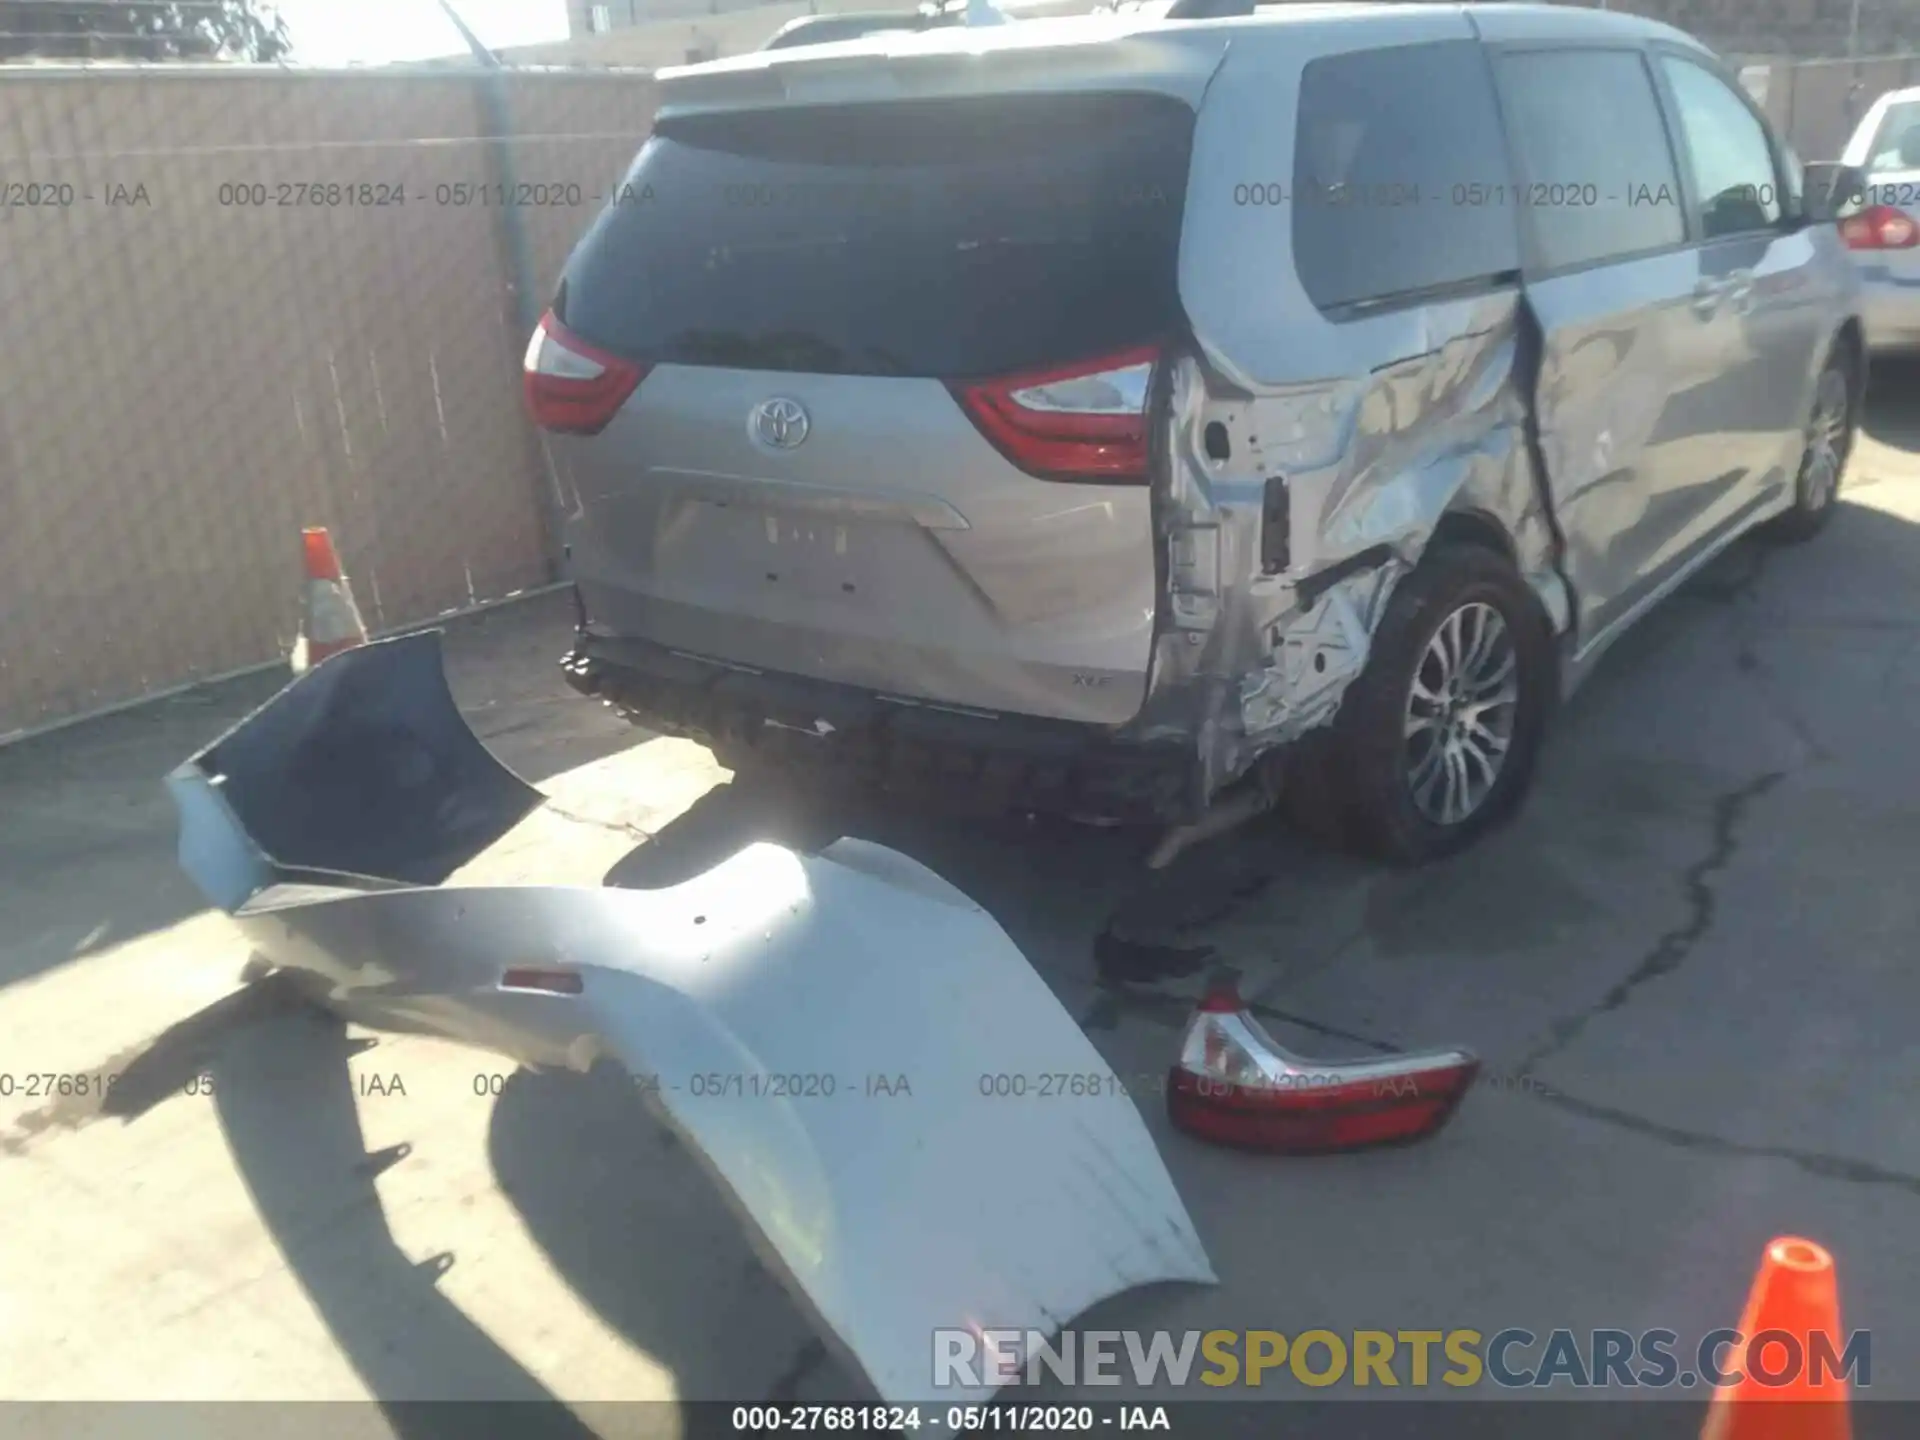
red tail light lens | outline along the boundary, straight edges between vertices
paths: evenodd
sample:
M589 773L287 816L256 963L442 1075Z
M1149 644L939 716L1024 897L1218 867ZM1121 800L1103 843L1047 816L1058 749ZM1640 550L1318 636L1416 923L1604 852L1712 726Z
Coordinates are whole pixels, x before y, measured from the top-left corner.
M1288 1055L1232 995L1215 995L1203 1003L1190 1024L1179 1060L1169 1074L1168 1109L1173 1124L1199 1137L1242 1148L1281 1153L1322 1153L1411 1141L1438 1131L1447 1123L1479 1072L1480 1060L1465 1050L1443 1050L1353 1062L1319 1062Z
M1899 208L1887 205L1873 205L1841 221L1839 228L1844 241L1851 250L1880 250L1913 248L1920 244L1920 223Z
M1026 372L989 381L952 384L950 389L978 429L1012 463L1037 478L1068 481L1145 482L1147 478L1147 400L1154 369L1161 356L1158 347L1143 347L1071 365Z
M535 423L547 431L590 435L601 432L638 386L650 369L594 347L570 332L550 311L545 314L530 339L524 361L524 384L528 410Z

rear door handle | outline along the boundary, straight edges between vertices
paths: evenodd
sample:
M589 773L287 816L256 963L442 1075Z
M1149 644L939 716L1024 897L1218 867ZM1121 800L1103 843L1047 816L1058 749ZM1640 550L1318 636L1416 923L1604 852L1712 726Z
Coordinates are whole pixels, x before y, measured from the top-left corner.
M1745 313L1749 306L1754 290L1754 277L1751 271L1740 271L1731 276L1724 292L1727 303L1738 313Z
M1710 319L1717 311L1726 289L1722 282L1704 279L1696 283L1692 294L1691 307L1694 314L1702 320Z

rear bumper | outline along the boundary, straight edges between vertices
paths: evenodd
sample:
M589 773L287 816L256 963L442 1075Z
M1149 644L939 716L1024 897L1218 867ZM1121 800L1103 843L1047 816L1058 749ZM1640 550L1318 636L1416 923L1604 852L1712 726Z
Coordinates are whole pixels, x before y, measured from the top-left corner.
M1190 744L1125 740L1103 727L995 713L950 710L809 679L724 665L640 641L580 634L561 666L568 683L583 694L607 700L639 725L709 744L729 768L767 767L831 782L872 787L946 809L979 813L1031 812L1147 824L1184 824L1203 810L1197 749Z
M610 1060L712 1180L714 1190L827 1345L888 1405L980 1404L992 1398L999 1377L943 1368L936 1336L989 1327L1013 1336L1050 1334L1093 1305L1157 1281L1215 1282L1213 1270L1134 1098L994 918L952 885L905 854L845 836L810 854L760 842L681 882L653 889L441 883L501 841L544 798L495 759L464 723L441 670L437 632L357 646L323 661L169 775L183 869L263 958L353 1020L446 1036L534 1066L587 1070ZM1071 1104L1023 1104L980 1082L989 1076L1082 1076ZM558 1160L575 1184L593 1182L598 1144Z

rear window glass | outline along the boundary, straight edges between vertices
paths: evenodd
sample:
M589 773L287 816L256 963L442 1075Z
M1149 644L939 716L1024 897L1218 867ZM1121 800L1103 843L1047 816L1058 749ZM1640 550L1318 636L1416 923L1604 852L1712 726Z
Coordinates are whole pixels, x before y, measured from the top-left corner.
M1476 42L1460 41L1396 47L1325 57L1309 63L1303 71L1297 120L1292 214L1294 257L1301 282L1316 306L1329 311L1391 301L1515 272L1521 261L1514 209L1487 201L1488 188L1512 181L1486 62Z
M563 321L589 341L638 360L776 370L967 378L1080 359L1158 339L1178 326L1177 255L1193 121L1191 109L1170 99L1136 95L1080 95L956 101L687 117L663 122L568 263L562 291Z

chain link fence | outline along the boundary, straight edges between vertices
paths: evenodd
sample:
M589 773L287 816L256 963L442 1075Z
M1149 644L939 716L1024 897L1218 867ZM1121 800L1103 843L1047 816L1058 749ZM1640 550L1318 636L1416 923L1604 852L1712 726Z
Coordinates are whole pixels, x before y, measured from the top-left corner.
M522 593L559 579L558 494L539 435L523 417L519 369L526 338L573 242L608 198L651 123L657 87L646 70L483 70L467 63L325 71L183 61L169 64L23 64L0 67L0 699L1 739L212 677L282 661L297 631L301 527L331 528L370 626L389 630ZM1857 113L1883 88L1920 81L1920 58L1821 64L1766 60L1765 105L1810 159L1835 153Z
M1891 90L1920 85L1920 53L1853 60L1796 60L1759 56L1741 57L1741 78L1782 135L1806 160L1837 160L1860 119L1878 96Z
M1920 4L1915 0L1587 0L1600 8L1646 16L1680 27L1723 54L1775 54L1800 60L1894 55L1920 50Z
M0 76L0 694L0 737L284 656L296 631L301 526L331 527L370 626L389 629L541 586L557 577L552 487L538 433L523 419L519 355L565 255L629 161L650 123L655 88L648 74L515 75L445 69L338 73L192 65L7 67Z

